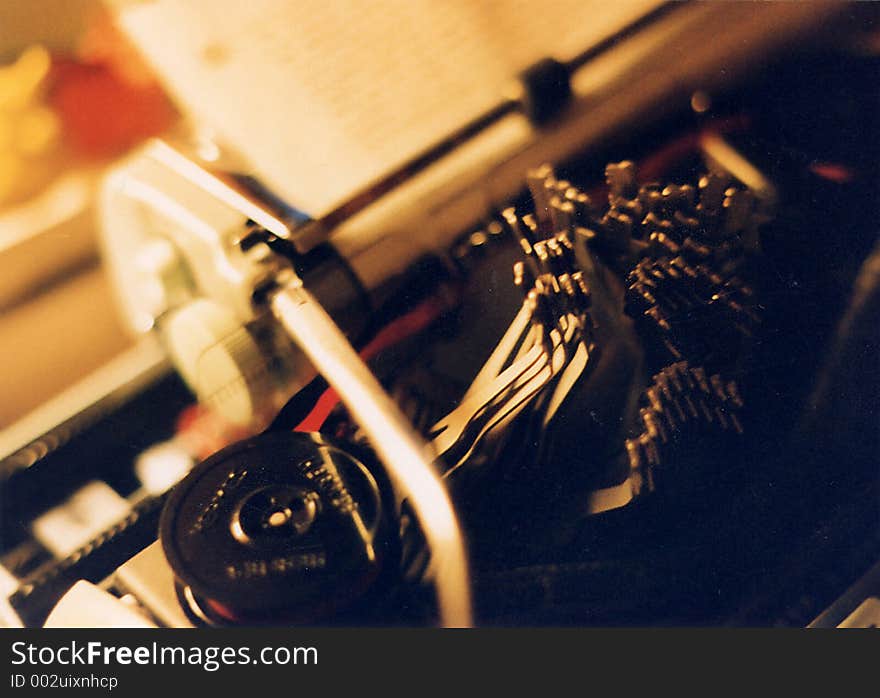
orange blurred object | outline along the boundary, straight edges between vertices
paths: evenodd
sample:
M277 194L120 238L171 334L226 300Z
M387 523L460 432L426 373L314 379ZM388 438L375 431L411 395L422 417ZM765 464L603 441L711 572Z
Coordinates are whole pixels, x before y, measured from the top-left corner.
M140 56L116 27L108 14L102 13L96 18L80 41L74 59L56 58L53 63L52 87L48 99L60 116L68 143L78 154L90 157L110 157L121 153L146 138L160 134L171 126L177 117L174 107Z
M117 27L109 13L101 12L92 21L78 43L75 55L79 62L92 65L103 65L109 67L125 84L147 86L156 84L156 78L141 56Z
M146 138L164 132L176 119L175 110L158 83L132 83L124 81L118 72L107 65L89 65L58 58L53 65L53 80L48 99L60 117L65 137L70 146L86 157L108 157L117 155Z
M844 165L835 163L821 162L814 162L809 166L809 170L816 175L824 179L840 184L848 183L854 179L854 175L853 171Z

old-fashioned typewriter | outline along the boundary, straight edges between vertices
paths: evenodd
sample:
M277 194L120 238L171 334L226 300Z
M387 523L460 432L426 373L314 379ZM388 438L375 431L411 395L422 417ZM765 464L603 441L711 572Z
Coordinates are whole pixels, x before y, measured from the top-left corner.
M11 443L0 465L0 549L6 623L31 626L402 625L877 625L880 605L878 454L880 450L880 249L878 241L878 25L870 4L752 3L399 3L379 9L353 4L218 3L208 10L183 3L118 3L119 20L192 118L180 133L147 144L109 174L100 203L104 260L114 279L120 311L142 342L92 393L54 426Z

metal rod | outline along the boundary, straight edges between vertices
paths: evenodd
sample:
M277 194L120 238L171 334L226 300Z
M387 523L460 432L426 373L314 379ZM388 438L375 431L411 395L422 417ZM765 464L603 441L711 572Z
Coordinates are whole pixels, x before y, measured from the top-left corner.
M575 57L564 63L571 73L582 67L604 53L613 48L619 43L628 39L662 18L677 8L685 7L687 3L678 2L673 0L662 3L650 11L631 22L609 36L586 49Z
M270 302L273 313L293 340L298 344L316 368L335 389L355 420L362 427L394 482L407 497L420 523L431 554L430 572L435 582L441 624L448 627L470 627L472 621L469 572L464 540L447 490L433 467L434 456L426 443L421 439L328 314L303 286L299 278L294 278L273 295Z
M357 192L351 197L321 217L296 229L294 237L312 241L325 238L333 229L400 185L417 175L464 143L475 137L504 117L521 109L521 103L517 99L505 97L489 109L429 146L413 157ZM573 72L637 33L677 8L687 4L672 1L663 3L587 49L565 64L569 71Z

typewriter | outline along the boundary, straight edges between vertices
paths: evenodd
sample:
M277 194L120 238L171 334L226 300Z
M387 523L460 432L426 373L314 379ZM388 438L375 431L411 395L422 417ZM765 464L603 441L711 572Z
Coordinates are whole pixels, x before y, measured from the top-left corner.
M880 620L880 404L880 248L878 244L878 29L876 8L858 3L486 3L290 6L272 2L220 3L208 14L178 2L116 3L117 17L189 117L185 128L142 147L108 174L100 199L102 256L137 348L107 369L56 422L7 437L0 467L0 552L6 625L59 627L286 625L401 626L873 626Z

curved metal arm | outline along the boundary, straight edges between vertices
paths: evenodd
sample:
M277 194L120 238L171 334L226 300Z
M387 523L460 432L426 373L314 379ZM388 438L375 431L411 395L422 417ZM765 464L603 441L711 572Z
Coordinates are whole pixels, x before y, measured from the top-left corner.
M446 488L433 467L434 455L420 438L330 317L302 285L300 279L293 279L273 295L270 302L273 313L287 332L334 388L359 425L363 428L394 482L406 495L421 525L431 553L430 571L435 582L441 624L448 627L466 627L472 625L472 616L467 558L462 534Z

